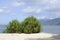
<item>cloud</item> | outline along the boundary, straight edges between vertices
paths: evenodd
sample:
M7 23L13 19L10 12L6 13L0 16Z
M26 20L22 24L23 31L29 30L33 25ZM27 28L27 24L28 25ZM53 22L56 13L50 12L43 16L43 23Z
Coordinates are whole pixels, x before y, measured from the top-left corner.
M40 13L41 11L41 9L37 9L36 12L36 13Z
M9 13L10 11L11 10L3 9L4 8L0 9L0 13Z
M32 13L30 12L39 13L41 12L41 9L39 8L34 8L30 6L28 6L28 7L22 10L22 12L27 13Z
M0 8L0 12L3 12L5 10L1 9Z
M55 18L60 17L60 0L36 0L37 7L38 7L42 8L43 12L42 10L42 15L43 13L47 14L46 17L47 19L47 17L50 18ZM51 15L50 16L50 14L51 14ZM43 16L44 16L44 15L43 14ZM49 16L48 17L48 15L49 15Z
M60 0L19 0L26 3L24 10L23 8L22 11L24 13L32 13L30 14L34 13L39 13L37 14L40 16L43 18L45 17L42 17L42 16L45 16L47 18L53 18L60 17ZM37 15L35 14L33 14L35 15ZM43 15L41 16L41 14ZM27 7L26 8L26 6L27 6ZM46 15L44 15L44 14L45 14Z
M36 14L40 16L43 18L42 16L45 16L46 18L48 17L48 18L55 18L55 17L60 17L60 0L18 0L18 1L16 0L16 1L12 1L12 2L10 2L11 5L8 6L11 8L11 10L8 9L0 9L0 14L1 12L9 13L10 11L13 10L12 12L14 12L16 10L16 12L20 11L20 14L22 12L22 13L31 13L29 15L31 14L32 15L33 14L33 15L36 15ZM16 9L14 8L13 7L17 7ZM41 14L43 15L41 16ZM6 8L6 7L3 7ZM20 7L20 6L22 6ZM11 7L12 6L12 7ZM20 9L21 8L21 9Z
M5 13L10 13L11 11L10 10L6 10Z
M39 17L41 16L36 16L37 19L47 19L46 16L43 16Z
M23 12L27 13L35 11L35 9L29 6L29 7L26 8L22 10Z
M26 4L23 2L16 2L18 1L12 3L13 8L14 7L16 7L21 6Z

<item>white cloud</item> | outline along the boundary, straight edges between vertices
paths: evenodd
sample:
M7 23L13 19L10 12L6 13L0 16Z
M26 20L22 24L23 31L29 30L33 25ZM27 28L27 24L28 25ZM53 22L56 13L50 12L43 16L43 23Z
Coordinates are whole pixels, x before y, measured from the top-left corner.
M41 9L37 9L36 12L36 13L40 13L41 11Z
M22 10L22 12L27 13L32 13L30 12L39 13L41 12L41 9L39 8L34 8L30 6L28 6L28 7Z
M6 10L5 13L10 13L10 10Z
M17 7L22 5L26 5L25 4L24 2L13 2L12 5L13 7Z
M38 19L47 19L46 16L34 16Z
M4 7L1 8L5 8L5 9L9 7L4 6Z
M41 0L45 3L52 3L52 4L56 2L58 0Z
M46 16L42 16L42 17L39 18L41 19L47 19Z
M53 18L48 18L51 19L55 19Z
M27 13L35 11L35 9L29 6L29 7L26 8L22 10L23 12Z
M54 4L54 2L55 4L57 0L50 0L50 3Z
M0 12L3 12L5 10L1 9L0 8Z
M10 11L11 10L3 9L4 8L0 9L0 13L9 13Z

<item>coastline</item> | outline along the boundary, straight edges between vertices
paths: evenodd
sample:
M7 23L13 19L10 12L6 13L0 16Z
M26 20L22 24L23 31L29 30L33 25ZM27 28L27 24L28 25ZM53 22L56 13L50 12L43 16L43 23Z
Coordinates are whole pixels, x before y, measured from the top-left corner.
M7 33L9 34L5 33L0 33L0 40L28 40L28 38L35 38L33 39L37 38L42 39L50 38L54 36L57 36L59 34L53 34L45 33L41 33L29 34L21 34L15 33L11 34Z

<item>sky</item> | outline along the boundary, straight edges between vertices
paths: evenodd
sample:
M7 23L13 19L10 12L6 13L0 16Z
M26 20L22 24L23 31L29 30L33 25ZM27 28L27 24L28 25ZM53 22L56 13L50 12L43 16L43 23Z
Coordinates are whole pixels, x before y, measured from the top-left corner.
M16 19L20 21L23 21L26 17L31 16L33 16L37 18L38 19L49 19L60 18L60 0L0 0L0 24L8 24L9 22L10 21L14 19Z

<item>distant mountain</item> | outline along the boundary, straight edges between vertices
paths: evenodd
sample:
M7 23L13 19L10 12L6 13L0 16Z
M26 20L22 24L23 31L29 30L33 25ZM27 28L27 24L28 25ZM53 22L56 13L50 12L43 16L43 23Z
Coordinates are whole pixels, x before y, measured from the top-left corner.
M57 18L53 19L45 19L41 20L43 19L39 20L42 24L47 25L60 25L60 18Z
M56 18L54 19L49 21L45 24L54 25L60 25L60 18Z
M50 19L40 19L39 21L43 24L45 25L49 20L50 22Z

